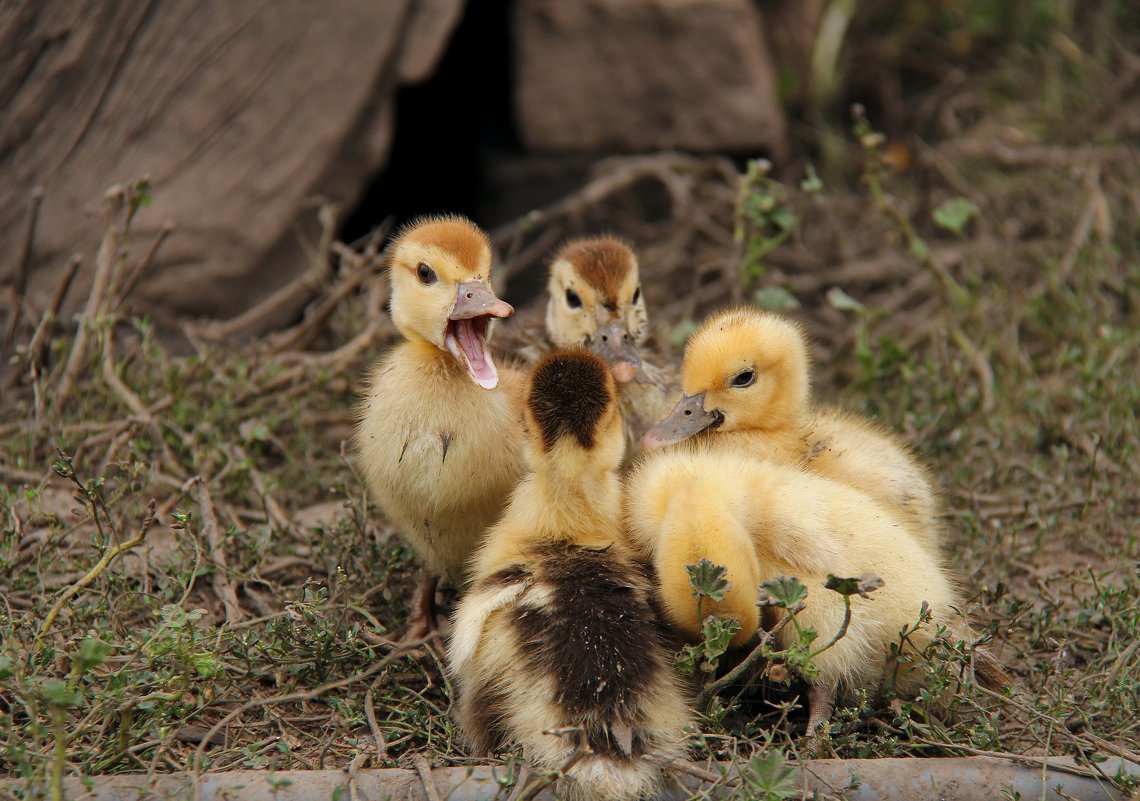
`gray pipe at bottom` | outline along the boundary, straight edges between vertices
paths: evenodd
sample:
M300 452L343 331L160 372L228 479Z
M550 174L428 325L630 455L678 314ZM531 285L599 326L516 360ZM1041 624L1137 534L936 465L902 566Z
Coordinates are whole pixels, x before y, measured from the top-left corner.
M1028 766L997 758L967 757L963 758L897 758L854 760L805 760L795 766L801 789L831 794L845 790L841 797L855 801L983 801L1017 793L1024 799L1115 801L1121 796L1103 779L1074 775L1052 766L1075 766L1070 758L1051 758L1043 775L1042 766ZM347 774L341 771L233 771L203 774L199 782L197 801L332 801L335 795L344 801L430 801L417 773L408 769L358 770L351 788ZM65 780L64 798L97 801L169 801L194 799L193 781L187 774L143 775L127 774L91 778L83 782L73 776ZM503 768L483 765L466 768L438 768L431 771L439 797L454 801L502 801L510 793L504 782L510 780ZM1140 782L1140 765L1111 758L1098 766L1109 777L1125 772ZM0 781L0 799L29 788L26 781ZM726 762L699 766L704 770L736 776L735 768ZM732 797L736 789L723 783L707 797L716 799ZM688 791L703 786L700 780L684 774L679 780ZM555 795L548 789L538 798L552 800Z

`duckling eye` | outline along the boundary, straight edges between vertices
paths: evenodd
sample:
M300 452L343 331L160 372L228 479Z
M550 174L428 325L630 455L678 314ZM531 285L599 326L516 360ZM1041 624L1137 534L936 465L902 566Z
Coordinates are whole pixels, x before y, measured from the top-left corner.
M639 285L635 290L632 299L632 304L637 304L640 298L641 289Z
M734 376L730 382L732 387L741 388L749 386L755 381L755 371L752 369L746 369Z
M568 289L566 293L566 299L567 305L571 308L576 309L582 307L582 301L578 294L572 290Z
M422 262L417 265L417 277L424 286L433 284L438 280L435 271L427 264Z

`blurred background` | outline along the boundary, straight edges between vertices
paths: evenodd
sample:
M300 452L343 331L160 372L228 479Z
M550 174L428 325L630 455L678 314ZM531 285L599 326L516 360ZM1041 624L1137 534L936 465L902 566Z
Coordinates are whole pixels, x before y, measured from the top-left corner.
M1060 122L1073 142L1134 135L1135 55L1124 46L1138 13L1125 2L1057 0L620 0L471 2L438 0L135 3L11 0L0 17L5 62L0 74L0 279L47 306L74 253L90 262L104 227L99 199L110 185L146 179L146 210L131 230L141 244L163 238L134 295L158 323L172 326L185 317L232 318L307 270L326 230L350 244L383 223L398 224L420 214L453 210L495 231L578 190L592 176L632 169L604 199L624 198L618 209L581 202L537 240L519 241L510 272L526 274L566 235L580 229L612 229L646 245L662 232L644 225L690 212L668 207L712 174L729 186L751 157L767 157L775 175L798 183L810 161L826 181L854 179L850 106L863 103L871 123L889 136L888 162L922 183L944 166L910 163L925 144L970 135L971 141L1036 140L1043 131L1004 117L998 97L1027 97ZM1087 81L1090 88L1126 72L1101 100L1103 111L1085 120L1069 118L1065 83ZM721 163L602 164L607 156L664 152L726 156ZM292 321L304 305L301 298L239 334L256 336ZM85 298L93 270L82 268L64 305L74 308ZM693 258L707 260L693 242L671 238L672 250ZM514 288L525 300L542 282L534 278ZM661 177L679 169L687 190Z

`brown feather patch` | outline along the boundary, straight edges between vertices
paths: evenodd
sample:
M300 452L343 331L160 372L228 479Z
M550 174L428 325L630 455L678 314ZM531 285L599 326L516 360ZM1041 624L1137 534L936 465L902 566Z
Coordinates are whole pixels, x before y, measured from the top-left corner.
M637 759L645 750L641 733L644 697L658 686L668 661L648 598L649 592L637 570L605 549L590 549L565 542L541 547L535 571L536 584L550 590L550 600L542 606L519 606L514 621L525 663L537 675L553 676L555 684L554 702L563 710L567 720L584 727L590 747L597 753L620 759Z
M562 436L573 436L584 449L593 447L599 424L616 403L612 377L604 361L596 355L583 349L552 351L532 371L527 398L527 405L542 437L544 449L548 452Z
M555 255L555 261L564 260L573 265L576 271L601 297L603 303L615 308L622 302L618 294L625 280L636 264L635 256L627 244L613 237L580 239L569 242Z
M396 245L407 242L438 247L453 255L458 262L472 270L478 269L489 262L491 246L488 236L481 228L466 218L458 215L422 218L411 223L399 235Z
M461 711L464 729L477 753L493 755L508 745L509 735L505 722L507 715L507 696L501 691L488 684L475 687L463 697L463 705Z

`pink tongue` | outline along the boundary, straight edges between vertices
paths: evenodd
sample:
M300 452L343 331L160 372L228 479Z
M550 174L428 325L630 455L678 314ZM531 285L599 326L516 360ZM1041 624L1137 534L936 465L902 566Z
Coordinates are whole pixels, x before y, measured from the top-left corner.
M458 341L467 359L472 373L476 379L488 381L497 378L497 372L491 359L484 349L481 337L476 334L473 320L456 320L455 327Z

